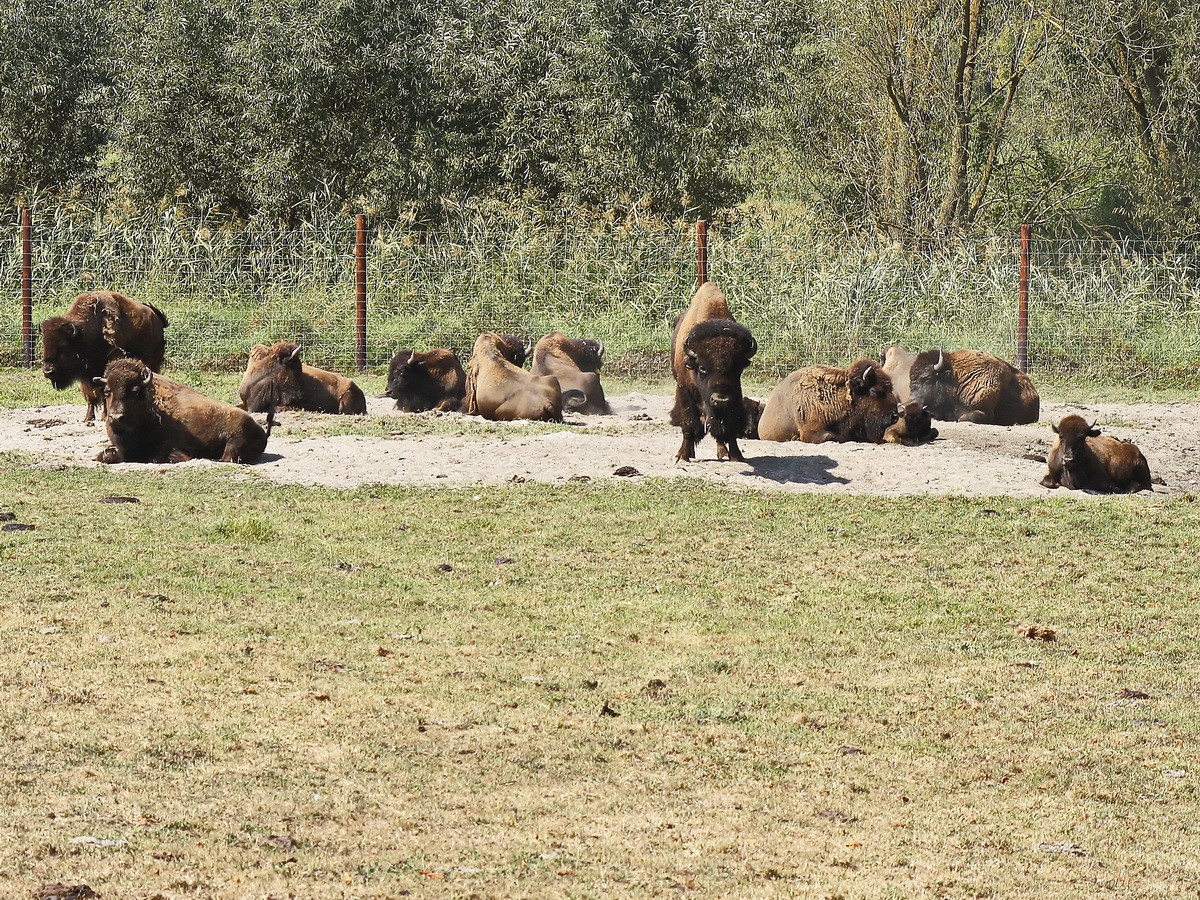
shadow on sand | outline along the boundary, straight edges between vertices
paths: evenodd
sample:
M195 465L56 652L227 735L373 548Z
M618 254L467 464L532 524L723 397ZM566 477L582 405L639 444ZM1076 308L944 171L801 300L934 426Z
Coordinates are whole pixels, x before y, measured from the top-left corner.
M746 464L752 468L754 475L783 484L850 484L849 480L834 474L830 471L838 466L838 461L823 455L808 456L780 457L771 456L751 458L746 458Z

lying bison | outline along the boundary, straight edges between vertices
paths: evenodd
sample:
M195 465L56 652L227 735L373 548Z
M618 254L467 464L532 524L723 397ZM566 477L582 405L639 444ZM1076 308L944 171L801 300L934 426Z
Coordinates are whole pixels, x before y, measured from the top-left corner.
M385 395L395 400L395 409L411 413L433 410L445 411L461 411L466 389L466 374L457 356L451 350L438 348L427 351L403 350L396 353L390 362Z
M542 337L535 345L531 370L535 375L556 377L564 394L564 405L568 410L585 414L611 415L611 409L605 397L598 373L603 361L604 347L601 342L589 339L573 339L560 332L552 332ZM581 400L567 400L569 391L576 391L583 395Z
M1051 427L1057 436L1048 459L1048 473L1041 481L1042 486L1053 489L1061 485L1069 489L1086 490L1104 493L1132 493L1144 490L1152 490L1149 466L1143 454L1136 445L1101 434L1097 428L1078 415L1069 415Z
M1027 375L1007 362L983 351L963 350L948 352L932 348L914 357L907 371L909 398L927 408L935 419L997 425L1029 424L1037 421L1040 405L1038 392ZM904 358L897 352L894 378L903 380ZM904 348L888 348L890 353Z
M278 342L269 348L259 343L251 349L247 368L238 389L241 407L251 412L271 412L278 409L298 409L319 412L363 415L368 411L364 392L349 378L305 364L300 357L300 348L296 343Z
M84 423L93 423L96 409L103 404L103 392L96 386L95 379L102 376L109 361L125 357L140 358L153 372L161 369L165 351L164 329L169 323L167 317L151 304L138 302L116 292L98 291L80 294L64 315L47 318L40 325L43 349L43 373L57 390L63 390L78 379L87 407Z
M682 442L675 458L686 462L694 458L696 443L708 432L717 443L717 458L745 462L737 443L747 430L747 413L741 386L741 375L757 351L757 344L749 329L732 319L725 296L713 282L706 282L696 292L687 310L676 319L673 334L673 371L676 383L675 403L670 420L682 429Z
M766 401L759 424L759 438L765 440L819 443L827 441L880 443L884 440L885 432L898 421L897 400L888 377L877 364L867 360L859 360L847 368L812 366L795 371L780 382Z
M198 458L216 459L224 462L253 463L261 457L269 435L245 410L208 397L191 388L154 373L143 363L134 359L118 359L108 364L103 377L95 379L102 388L108 411L106 426L111 445L97 456L98 461L109 463L122 462L163 463Z
M915 401L900 404L898 421L884 432L883 442L909 446L934 440L938 435L938 430L932 427L932 418L928 410Z
M466 368L466 382L463 409L465 413L499 421L525 419L562 422L563 392L556 377L535 375L514 363L515 344L523 347L520 341L494 332L484 332L476 341Z

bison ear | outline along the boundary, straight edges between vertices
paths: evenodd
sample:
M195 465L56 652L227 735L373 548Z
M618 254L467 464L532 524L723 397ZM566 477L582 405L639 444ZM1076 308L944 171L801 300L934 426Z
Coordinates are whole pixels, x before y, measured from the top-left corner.
M1054 423L1051 423L1050 426L1053 432L1053 433L1057 434L1061 433L1059 431L1058 425Z
M1088 430L1084 433L1089 437L1096 437L1100 436L1101 432L1098 428L1095 427L1095 422Z

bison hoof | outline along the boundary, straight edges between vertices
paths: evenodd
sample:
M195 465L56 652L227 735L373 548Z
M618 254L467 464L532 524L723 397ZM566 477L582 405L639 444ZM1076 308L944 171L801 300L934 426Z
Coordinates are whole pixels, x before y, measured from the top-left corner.
M113 464L120 461L117 449L111 446L102 450L95 458L96 461L107 464Z

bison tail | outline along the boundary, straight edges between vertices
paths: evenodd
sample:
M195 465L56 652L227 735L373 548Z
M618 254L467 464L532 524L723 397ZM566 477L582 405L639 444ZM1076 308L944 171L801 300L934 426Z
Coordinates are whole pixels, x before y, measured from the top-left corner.
M268 409L265 424L265 432L267 437L269 438L273 428L278 424L275 417L276 407L273 405Z
M145 305L152 309L161 321L163 328L169 326L169 319L162 311L152 304L145 301Z

